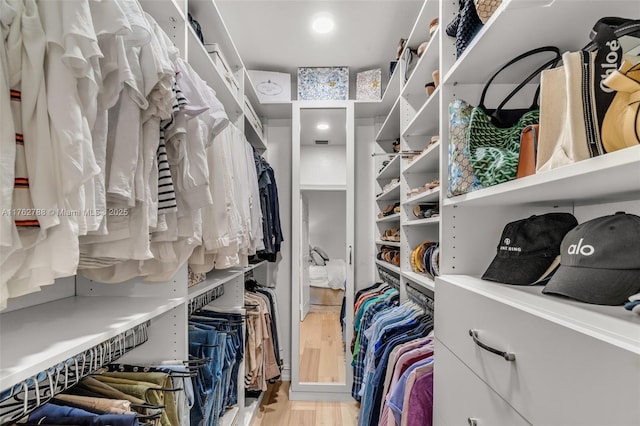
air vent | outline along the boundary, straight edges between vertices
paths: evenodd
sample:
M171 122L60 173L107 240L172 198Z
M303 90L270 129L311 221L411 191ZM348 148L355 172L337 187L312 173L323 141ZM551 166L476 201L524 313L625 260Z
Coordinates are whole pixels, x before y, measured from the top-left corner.
M318 145L328 145L329 141L327 140L315 140L315 144Z

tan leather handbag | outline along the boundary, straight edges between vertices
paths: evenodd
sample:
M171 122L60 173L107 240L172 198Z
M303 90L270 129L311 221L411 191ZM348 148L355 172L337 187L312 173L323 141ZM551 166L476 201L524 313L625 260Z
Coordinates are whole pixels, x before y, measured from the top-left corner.
M536 170L536 160L538 140L539 127L538 123L533 125L530 125L524 128L521 135L519 159L516 177L519 178L535 174Z

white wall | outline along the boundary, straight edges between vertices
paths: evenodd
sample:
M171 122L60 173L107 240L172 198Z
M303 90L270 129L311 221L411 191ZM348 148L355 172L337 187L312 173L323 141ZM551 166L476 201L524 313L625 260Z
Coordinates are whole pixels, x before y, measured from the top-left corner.
M301 146L300 159L300 181L301 185L346 185L346 149L344 145L328 146Z
M346 261L346 219L345 215L346 209L346 196L344 191L305 191L305 195L308 201L309 217L309 241L312 246L317 246L321 248L326 252L330 259L341 259Z
M291 240L292 236L291 227L291 120L280 119L276 120L268 120L266 127L268 146L266 158L274 169L279 195L281 225L284 237L280 253L276 263L269 264L269 282L275 284L278 301L278 308L280 320L279 329L279 336L284 353L283 380L290 380L291 346L291 311L292 307L291 292Z
M279 192L281 222L285 241L283 242L281 252L277 262L269 265L269 282L276 285L281 322L279 332L284 352L284 364L283 379L290 380L291 346L291 308L297 309L298 303L291 300L291 148L292 141L291 132L291 120L283 119L270 119L266 125L268 148L266 157L274 169ZM355 263L355 290L369 285L374 282L374 262L375 256L374 233L375 222L374 213L374 182L375 178L371 154L374 148L374 119L357 119L355 129L355 159L356 163L355 176L355 203L356 217L354 257Z
M355 249L354 253L355 267L355 291L369 286L375 281L375 247L374 243L375 213L375 179L374 162L370 154L374 152L375 129L373 119L357 119L355 129L355 222Z

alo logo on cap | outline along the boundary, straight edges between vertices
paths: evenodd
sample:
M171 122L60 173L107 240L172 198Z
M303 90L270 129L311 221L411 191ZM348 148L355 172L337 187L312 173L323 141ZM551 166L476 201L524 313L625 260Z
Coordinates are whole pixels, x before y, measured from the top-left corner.
M587 245L583 245L583 238L581 238L578 243L579 244L573 244L568 247L568 254L572 255L576 254L580 254L586 256L590 256L595 252L595 248L591 245L585 244Z

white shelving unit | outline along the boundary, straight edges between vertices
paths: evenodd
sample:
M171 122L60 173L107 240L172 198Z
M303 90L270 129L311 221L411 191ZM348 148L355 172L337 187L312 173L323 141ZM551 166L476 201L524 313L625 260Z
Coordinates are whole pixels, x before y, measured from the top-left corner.
M393 272L397 274L400 274L400 267L394 265L385 261L380 260L376 260L376 264L383 268L387 269L389 271Z
M486 281L480 278L493 259L504 226L512 221L550 212L572 213L580 223L620 211L640 215L640 149L639 145L452 198L446 198L446 187L440 192L440 276L435 279L438 369L434 369L435 416L442 425L453 425L467 419L482 419L491 424L635 424L640 422L640 390L635 379L640 373L640 318L620 307L590 305L569 299L542 294L542 286L515 286ZM552 44L562 51L576 51L585 46L594 23L603 16L637 17L639 11L637 1L594 1L577 3L568 0L522 2L506 0L475 37L460 58L456 59L454 40L442 33L440 58L442 83L437 93L439 97L440 181L447 185L449 128L448 105L454 99L462 99L475 105L488 78L504 63L527 50ZM530 70L526 64L496 78L494 99L486 104L489 108ZM432 124L427 103L402 135L408 138L416 129L431 133ZM479 348L469 334L469 330L476 330L478 339L485 345L515 354L515 363ZM458 11L457 1L441 2L441 25L446 25ZM601 361L604 369L589 386L583 372ZM513 100L513 108L531 104L531 86L529 92ZM416 163L408 168L424 174L424 169ZM487 404L478 404L476 395L482 395ZM460 300L465 300L464 313L458 308ZM597 394L587 389L595 383L598 389ZM405 229L426 228L426 224ZM544 22L544 32L536 23ZM475 389L470 394L459 389Z
M400 213L396 213L385 217L376 219L377 224L378 223L391 222L399 222L400 220Z
M385 180L385 179L389 180L399 176L400 174L400 155L394 155L389 161L389 162L379 173L376 178L378 180Z
M400 247L400 243L398 242L385 241L381 240L376 240L376 245L380 245L380 246L384 245L394 247Z
M44 288L41 292L10 300L8 308L0 314L0 390L5 390L119 335L139 325L147 324L148 340L122 357L119 362L146 364L169 359L188 360L188 321L190 302L224 284L224 293L210 304L244 314L244 278L248 273L263 281L267 276L267 262L261 262L246 268L211 271L204 282L189 288L187 267L183 266L170 281L162 283L145 283L140 277L121 284L105 284L92 281L79 276L60 279L53 285ZM267 142L263 133L248 116L247 101L260 121L272 117L286 118L291 116L291 102L264 105L260 103L237 50L214 0L140 0L143 9L157 21L179 50L180 54L215 92L232 122L245 133L248 140L260 153L267 149ZM219 421L224 426L249 425L255 412L245 408L243 370L241 365L238 383L238 405L228 409ZM186 18L188 12L201 23L206 45L216 43L231 68L228 73L222 72L200 41ZM233 78L238 84L237 90L228 82Z
M430 277L426 275L414 272L405 271L401 272L403 277L416 284L433 293L435 292L435 284L434 280Z
M389 188L384 192L377 197L375 201L383 201L394 200L399 198L400 190L400 181Z

